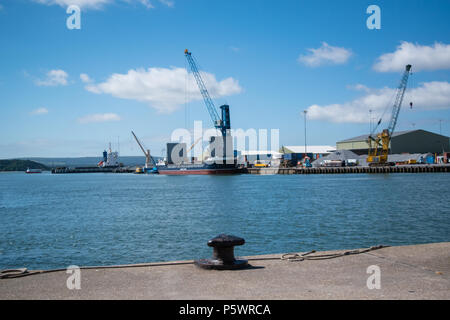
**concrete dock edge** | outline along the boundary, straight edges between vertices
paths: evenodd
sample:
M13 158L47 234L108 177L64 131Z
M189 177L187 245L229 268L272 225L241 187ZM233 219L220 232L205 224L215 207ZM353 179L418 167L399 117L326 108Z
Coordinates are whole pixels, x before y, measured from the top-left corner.
M252 267L244 270L230 271L218 271L204 270L194 266L190 261L184 261L180 264L157 263L146 266L135 265L118 268L81 270L80 289L68 289L67 282L71 275L63 271L33 275L14 279L0 279L0 299L185 299L266 299L270 300L289 299L450 299L450 242L381 248L365 253L324 260L287 261L281 259L282 254L247 257ZM368 288L368 282L372 283L374 272L377 266L380 272L379 288ZM342 252L338 251L321 252L315 254L330 254Z

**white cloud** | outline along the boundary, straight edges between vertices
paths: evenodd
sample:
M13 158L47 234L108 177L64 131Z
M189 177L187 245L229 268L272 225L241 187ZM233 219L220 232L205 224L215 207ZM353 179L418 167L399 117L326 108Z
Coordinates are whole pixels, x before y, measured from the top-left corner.
M67 81L68 75L64 70L51 70L46 74L46 78L44 80L38 79L34 82L39 86L52 86L67 85Z
M426 46L403 41L393 53L387 53L380 56L373 67L377 72L392 72L403 71L406 64L411 64L414 71L428 70L450 69L450 45L440 43L436 43L432 46Z
M82 73L81 75L80 73L80 78L83 83L91 83L93 80L89 77L90 76L84 73Z
M174 1L168 0L159 0L159 2L169 7L174 7Z
M103 114L95 114L87 115L78 119L79 122L84 124L85 123L91 123L104 122L119 121L122 119L117 114L113 113L105 113Z
M139 0L139 2L147 8L149 9L154 8L154 7L149 0Z
M30 113L33 115L40 115L47 114L49 112L47 108L43 107L35 109Z
M147 9L151 9L154 8L153 4L149 1L151 0L122 0L128 3L138 2L139 3L146 7Z
M99 9L103 7L105 5L113 2L115 0L32 0L34 1L42 4L49 5L58 5L66 8L71 5L76 5L80 7L80 8Z
M322 120L337 123L367 123L370 121L369 116L369 110L373 111L373 116L379 118L384 114L383 120L389 119L396 89L386 88L382 89L368 89L365 95L351 101L340 104L333 104L321 106L319 105L312 105L308 107L308 117L312 120ZM402 106L402 108L409 108L409 103L413 101L413 108L423 110L450 109L450 82L443 82L434 81L422 83L419 87L412 89L406 91Z
M174 111L186 101L201 100L202 96L192 75L187 73L186 69L182 68L148 68L147 70L143 69L129 70L127 74L113 74L103 83L87 85L86 88L89 92L109 94L115 97L134 100L149 103L150 106L161 112L169 113ZM213 74L201 72L203 79L212 98L222 97L234 94L240 93L242 89L239 85L238 81L230 77L218 82ZM186 78L189 80L186 84Z
M298 62L302 63L310 67L315 67L326 64L342 64L348 61L348 60L352 55L352 50L340 47L329 46L326 42L322 42L322 46L316 49L312 48L308 49L310 54L303 55L299 55Z
M354 85L347 85L347 88L352 90L359 91L369 92L372 90L366 86L362 84L356 84Z
M32 0L35 2L47 5L58 5L65 8L71 5L76 5L83 9L101 9L106 5L111 4L115 2L120 2L120 1L128 3L138 3L142 5L148 9L155 8L150 0L119 0L121 1L115 0ZM169 7L173 7L175 2L168 0L157 0L161 3Z

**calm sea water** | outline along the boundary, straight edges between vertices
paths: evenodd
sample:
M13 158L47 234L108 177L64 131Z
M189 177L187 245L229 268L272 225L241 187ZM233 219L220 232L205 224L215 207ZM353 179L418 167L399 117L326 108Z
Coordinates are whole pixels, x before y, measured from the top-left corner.
M450 212L448 198L450 175L445 173L389 174L258 176L250 175L228 176L171 176L120 174L88 174L54 175L47 173L32 175L21 173L0 173L0 268L26 267L32 269L66 267L74 264L79 266L121 264L203 258L211 256L211 249L206 246L207 240L221 233L235 234L246 239L246 244L236 249L238 255L248 255L315 250L360 248L379 244L398 245L450 241Z

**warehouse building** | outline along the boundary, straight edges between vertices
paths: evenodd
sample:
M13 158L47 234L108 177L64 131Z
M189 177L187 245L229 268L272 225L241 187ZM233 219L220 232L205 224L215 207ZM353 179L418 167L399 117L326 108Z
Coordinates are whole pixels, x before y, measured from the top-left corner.
M419 153L437 153L439 154L450 151L449 137L424 130L418 129L419 130L414 130L395 132L392 136L390 147L390 154L410 153L412 154ZM359 155L368 154L369 145L368 144L368 135L363 135L349 139L340 141L336 143L336 150L349 150Z

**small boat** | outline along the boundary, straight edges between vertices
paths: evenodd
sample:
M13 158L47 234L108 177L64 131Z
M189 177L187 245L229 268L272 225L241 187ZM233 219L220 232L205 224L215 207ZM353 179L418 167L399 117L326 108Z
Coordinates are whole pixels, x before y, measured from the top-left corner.
M40 169L32 169L28 168L26 171L27 174L38 173L42 173L42 170Z

